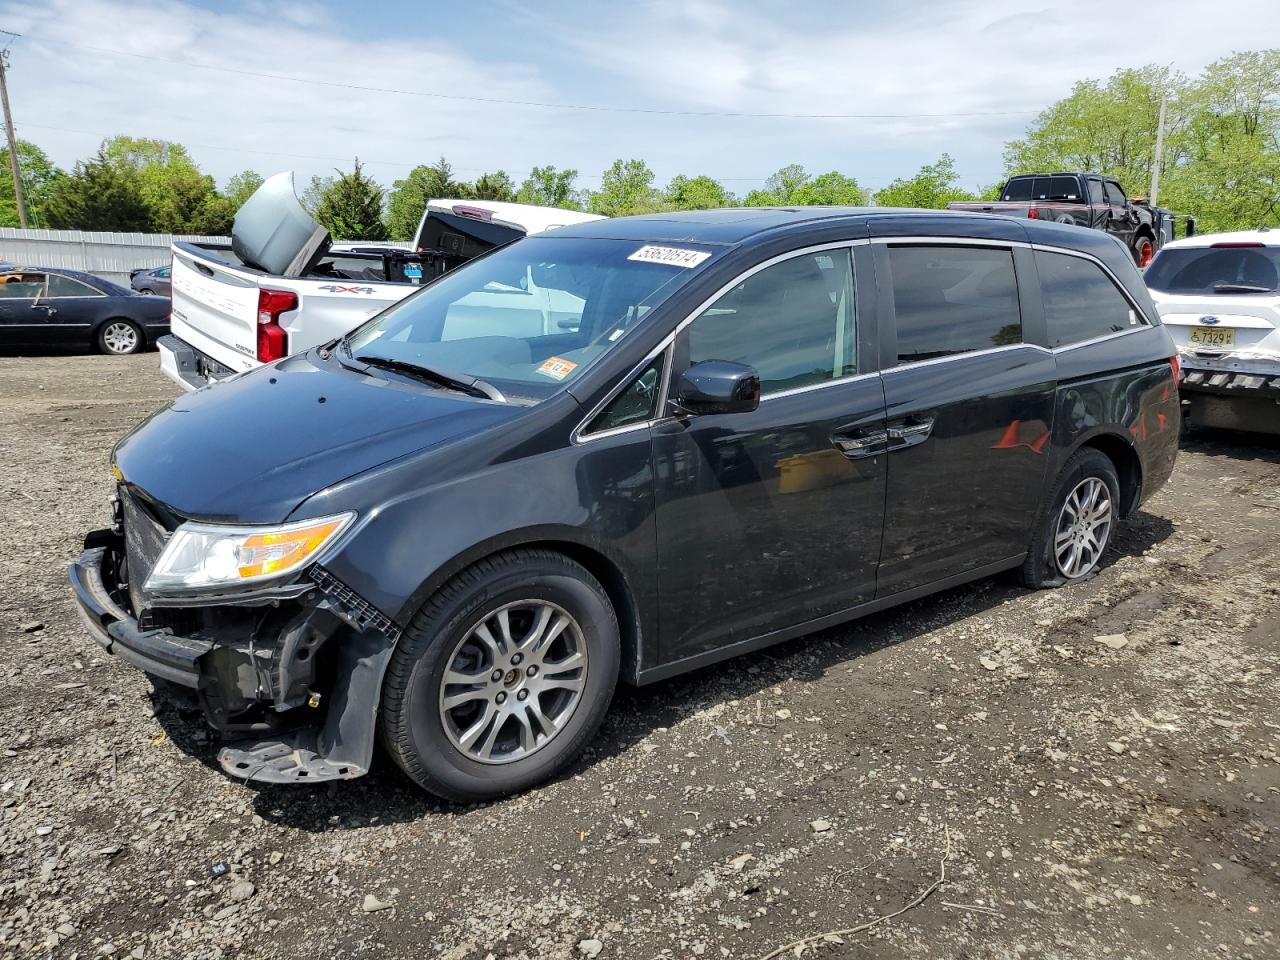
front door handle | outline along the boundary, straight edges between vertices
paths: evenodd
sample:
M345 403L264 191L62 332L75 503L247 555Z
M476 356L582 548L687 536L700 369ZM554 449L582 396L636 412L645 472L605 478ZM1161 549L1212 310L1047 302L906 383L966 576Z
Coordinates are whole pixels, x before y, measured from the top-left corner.
M832 436L832 442L843 455L851 459L867 458L877 456L886 450L889 437L887 432L882 430L863 433L843 434L836 434Z
M928 439L934 425L934 417L924 417L922 418L913 418L890 425L886 431L893 450L922 443Z

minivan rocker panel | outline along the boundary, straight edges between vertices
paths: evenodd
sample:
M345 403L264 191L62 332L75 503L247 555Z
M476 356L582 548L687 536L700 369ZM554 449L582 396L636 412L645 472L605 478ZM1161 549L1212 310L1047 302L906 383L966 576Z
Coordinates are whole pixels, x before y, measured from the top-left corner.
M1007 569L1035 588L1075 583L1097 573L1117 525L1165 482L1174 466L1179 422L1173 348L1127 251L1112 238L1086 229L993 217L911 211L806 208L711 211L584 223L517 242L450 273L341 340L180 398L121 441L114 454L119 496L112 527L91 533L70 573L85 624L101 646L154 676L192 689L227 742L219 762L232 775L302 783L364 774L376 742L421 786L451 800L489 799L547 781L573 759L603 719L617 680L643 684ZM581 314L483 306L549 288Z

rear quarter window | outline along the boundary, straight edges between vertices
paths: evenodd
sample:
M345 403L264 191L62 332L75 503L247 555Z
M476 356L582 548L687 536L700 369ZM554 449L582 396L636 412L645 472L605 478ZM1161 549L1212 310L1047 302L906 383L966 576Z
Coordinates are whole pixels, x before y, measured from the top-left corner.
M1142 323L1141 319L1113 281L1097 264L1077 256L1037 251L1035 256L1050 347L1065 346L1120 332Z

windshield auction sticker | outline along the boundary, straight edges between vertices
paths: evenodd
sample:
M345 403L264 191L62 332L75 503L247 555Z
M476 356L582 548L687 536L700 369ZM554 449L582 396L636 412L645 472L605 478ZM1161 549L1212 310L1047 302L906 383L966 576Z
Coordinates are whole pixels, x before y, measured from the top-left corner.
M627 260L659 263L686 268L696 267L712 255L708 252L669 247L646 245L628 256Z
M546 360L537 368L537 372L558 381L563 381L577 367L577 363L561 358L553 356Z

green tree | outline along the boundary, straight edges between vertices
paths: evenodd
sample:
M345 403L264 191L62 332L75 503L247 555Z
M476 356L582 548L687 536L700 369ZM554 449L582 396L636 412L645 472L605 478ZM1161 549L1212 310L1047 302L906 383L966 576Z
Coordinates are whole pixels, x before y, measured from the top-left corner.
M516 200L516 189L513 179L504 170L499 170L493 173L485 173L478 177L471 186L469 192L475 199L510 202Z
M149 232L153 230L151 213L135 177L123 170L100 149L93 159L77 162L71 174L56 178L41 209L44 220L50 228L98 231Z
M584 205L583 192L578 190L575 185L579 172L574 169L557 170L553 164L541 167L533 167L530 174L522 183L517 193L517 200L522 203L576 210L581 210Z
M364 174L362 166L357 157L352 173L344 174L337 169L338 176L324 192L316 209L315 219L329 231L331 237L338 240L382 240L387 238L387 229L382 219L384 189Z
M914 177L896 179L874 195L878 206L941 209L951 202L977 199L973 194L960 187L953 158L944 152L936 163L923 165Z
M149 210L152 229L159 232L178 233L192 233L199 217L209 209L206 201L217 192L213 178L201 172L183 145L158 139L117 136L104 141L101 151L106 160L136 182L139 191Z
M795 195L798 190L811 180L810 176L800 164L792 164L779 169L766 180L763 189L751 190L747 195L744 202L746 206L783 206L795 203Z
M734 197L724 186L709 176L687 177L679 174L671 180L666 189L664 198L666 206L678 210L695 210L731 206L735 203Z
M1210 65L1188 96L1187 120L1180 152L1162 174L1160 204L1197 216L1201 229L1210 231L1280 225L1280 49L1235 54ZM1171 161L1166 151L1165 165Z
M38 146L25 140L17 140L17 151L25 198L30 226L44 226L42 208L50 195L56 180L64 175ZM19 227L20 221L18 214L8 148L0 149L0 226Z
M618 159L603 174L600 189L590 193L589 208L591 212L613 217L654 212L662 208L662 196L653 186L655 176L643 160L625 160Z
M854 178L846 176L835 171L821 174L802 184L793 191L790 202L797 205L844 205L855 206L864 205L867 201L867 195Z
M313 175L299 198L300 203L307 212L314 218L325 196L333 187L336 182L335 177Z
M415 240L428 199L466 198L471 196L471 188L466 184L454 178L452 165L442 156L436 164L414 167L405 178L395 181L388 196L386 223L390 238L396 240Z
M254 170L248 169L232 176L228 181L223 194L230 203L234 211L237 211L264 182L264 178Z

